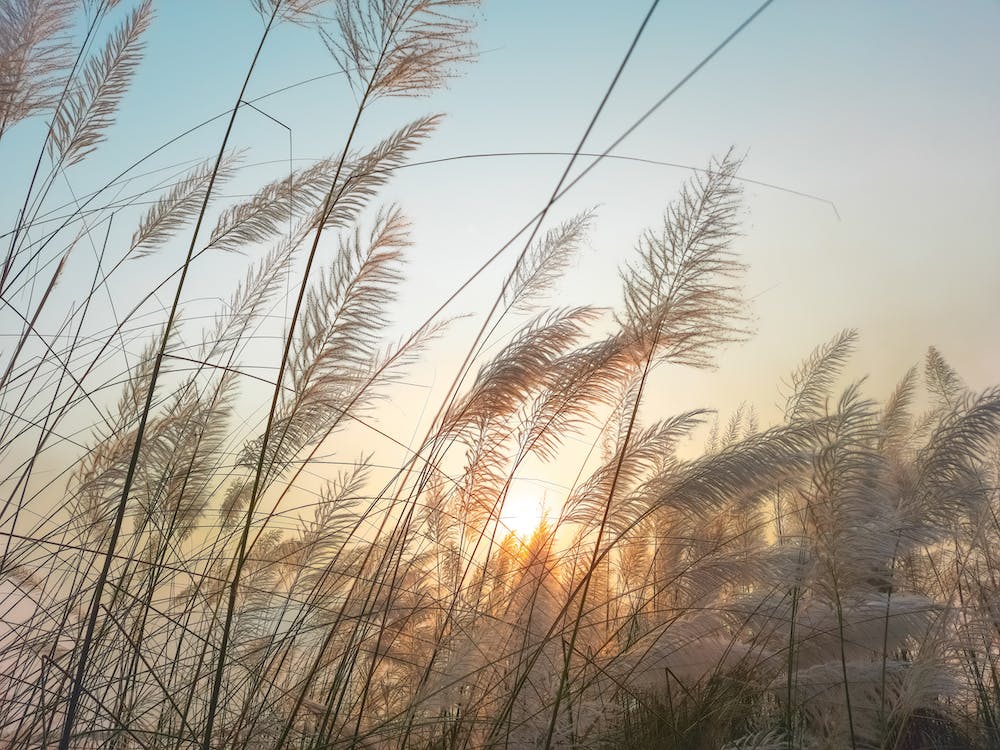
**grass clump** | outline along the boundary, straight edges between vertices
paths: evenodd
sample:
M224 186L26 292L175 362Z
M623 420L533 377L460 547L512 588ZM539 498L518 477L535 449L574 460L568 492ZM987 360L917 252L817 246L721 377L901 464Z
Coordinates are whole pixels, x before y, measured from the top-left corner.
M413 429L403 462L388 469L352 437L358 425L376 433L386 394L451 330L440 309L393 342L386 335L413 233L403 207L380 203L383 188L439 126L439 115L421 117L372 145L360 145L359 126L380 99L429 94L472 58L470 0L258 1L262 35L216 152L175 180L141 215L126 247L96 246L89 277L62 278L69 257L113 226L127 170L70 207L54 225L45 221L61 178L102 149L140 58L153 6L86 2L80 19L64 0L11 0L0 13L0 150L32 122L42 123L37 164L8 226L0 295L20 334L2 360L0 735L5 747L238 748L252 749L545 747L854 748L991 747L998 739L997 616L1000 389L972 393L935 349L909 373L882 404L866 396L861 382L837 388L857 335L848 330L814 352L793 374L783 420L764 429L747 409L714 430L702 454L683 458L677 446L712 418L702 409L657 418L648 413L650 378L667 364L709 368L722 348L750 334L739 259L740 161L730 151L695 174L641 238L621 274L621 303L612 315L594 307L548 308L544 299L599 217L586 211L541 232L551 204L519 236L519 253L446 392ZM335 153L263 185L248 198L225 206L218 187L238 173L241 156L229 141L262 49L278 24L317 25L357 104ZM185 287L201 256L251 249L261 252L204 330L184 318ZM185 258L108 328L91 318L114 273L174 245ZM573 484L531 531L513 531L505 519L526 466L572 466ZM272 353L260 342L269 307L284 293L291 307ZM323 464L329 450L352 458L340 472ZM162 290L165 301L151 325L146 302ZM49 479L53 458L72 453Z

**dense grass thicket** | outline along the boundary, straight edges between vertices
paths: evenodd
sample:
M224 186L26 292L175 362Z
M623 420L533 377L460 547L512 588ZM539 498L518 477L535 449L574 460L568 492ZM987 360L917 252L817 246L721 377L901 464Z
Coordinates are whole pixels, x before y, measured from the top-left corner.
M404 124L377 143L360 143L358 126L378 99L427 95L472 60L473 0L257 0L263 47L278 24L317 26L358 106L344 116L333 155L261 186L249 199L225 199L218 187L240 167L228 139L246 91L232 91L234 106L218 150L154 196L129 194L127 173L106 175L69 205L55 205L66 175L116 146L106 135L127 95L154 12L150 1L3 0L0 4L0 163L36 133L25 182L7 180L0 293L4 337L0 374L0 747L228 749L425 748L988 748L1000 745L1000 389L972 393L935 348L881 401L841 376L857 336L850 329L817 348L790 376L782 421L764 429L749 408L717 418L711 411L651 414L649 380L663 364L710 367L721 348L750 335L739 261L740 160L727 153L696 173L639 240L621 275L618 309L547 308L546 295L600 217L545 208L515 241L504 284L476 315L482 326L451 365L452 386L404 429L416 432L403 463L387 468L356 436L377 432L388 395L450 331L448 305L397 340L386 336L412 235L404 207L385 203L380 191L437 127L437 115ZM503 512L525 467L543 464L570 487L531 533L509 531ZM217 280L226 301L208 323L184 318L185 288L201 257L232 253L239 274ZM174 259L140 302L93 323L116 274L155 255ZM257 335L262 318L286 294L287 326L275 342ZM117 214L138 220L127 247L105 242ZM676 453L693 432L709 437L696 456ZM87 258L88 273L62 274L71 256ZM318 458L332 454L349 463L339 469Z

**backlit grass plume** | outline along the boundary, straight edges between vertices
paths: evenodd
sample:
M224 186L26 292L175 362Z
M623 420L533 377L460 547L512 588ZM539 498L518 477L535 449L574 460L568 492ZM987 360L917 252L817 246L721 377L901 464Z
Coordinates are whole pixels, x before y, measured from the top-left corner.
M0 151L31 145L28 180L7 185L15 201L6 222L0 317L14 334L0 361L0 747L255 750L535 748L890 749L997 747L1000 735L1000 389L973 392L934 347L885 395L844 379L859 332L842 331L791 371L778 418L766 424L750 404L718 416L699 403L661 414L653 393L681 367L714 368L724 348L751 335L743 288L741 160L728 151L662 199L663 211L638 237L621 267L616 309L549 301L602 217L597 209L562 215L559 201L488 299L497 301L478 335L467 339L453 298L422 320L401 310L408 258L422 255L420 227L389 189L441 124L441 115L415 116L396 129L373 111L390 97L430 96L472 60L476 3L465 0L254 0L263 27L211 154L165 170L104 176L102 158L119 148L114 120L126 108L154 11L151 2L11 0L0 6ZM345 95L326 155L236 192L255 156L238 148L234 129L276 29L320 37ZM430 366L455 378L445 394L426 382ZM523 490L538 477L551 478L538 498ZM69 174L81 184L62 202Z

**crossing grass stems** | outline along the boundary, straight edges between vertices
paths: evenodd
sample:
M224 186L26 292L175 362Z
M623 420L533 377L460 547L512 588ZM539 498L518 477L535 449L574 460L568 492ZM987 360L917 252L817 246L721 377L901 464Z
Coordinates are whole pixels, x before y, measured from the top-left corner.
M652 414L644 386L663 364L712 367L721 348L750 335L739 255L740 159L729 151L694 174L637 242L621 272L619 309L550 308L546 297L600 218L596 211L549 219L509 269L494 311L434 419L388 475L375 454L337 443L347 426L376 424L382 399L451 329L435 314L398 343L384 340L412 237L404 207L383 204L380 191L438 127L440 115L423 116L370 145L359 143L359 125L379 99L428 95L473 60L474 0L254 0L263 24L257 55L278 23L319 32L358 105L335 153L264 185L250 198L226 206L216 190L239 171L241 155L228 144L246 82L215 155L177 176L141 217L126 249L95 242L126 209L107 184L54 226L45 222L61 179L115 146L107 136L140 62L154 7L106 0L11 0L0 7L0 150L34 122L41 137L32 178L7 187L21 206L9 222L0 288L4 319L21 332L2 354L0 740L5 748L524 748L987 748L1000 744L1000 630L996 606L1000 564L1000 389L972 392L934 347L882 402L842 376L859 334L848 329L816 349L789 377L783 419L763 428L750 407L722 420L700 407L678 415ZM127 355L150 321L142 301L105 330L90 320L118 269L187 244L186 261L155 285L173 291L173 302L137 358ZM582 439L592 447L554 511L528 538L506 531L500 517L517 474L529 461L563 465ZM182 314L185 280L202 255L236 252L256 257L180 369L172 345L197 327ZM242 421L259 324L293 272L295 304L275 360L263 428ZM83 286L61 278L67 259L93 243L95 266ZM705 424L712 428L701 455L679 458L677 444ZM76 454L54 471L46 463L69 444ZM320 450L353 459L331 473ZM92 424L85 437L64 434L82 419ZM313 474L322 482L311 497L303 481Z

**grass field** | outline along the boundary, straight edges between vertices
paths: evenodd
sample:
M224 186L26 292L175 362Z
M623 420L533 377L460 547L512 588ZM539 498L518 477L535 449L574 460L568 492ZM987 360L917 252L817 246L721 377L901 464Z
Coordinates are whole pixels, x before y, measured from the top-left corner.
M171 171L145 172L144 160L105 171L126 148L108 135L129 99L154 15L152 1L0 0L0 156L26 175L4 186L0 408L0 748L324 749L329 748L986 749L1000 745L1000 388L973 390L933 346L887 397L846 376L860 334L848 328L807 355L786 379L780 416L764 426L750 405L720 415L695 402L677 414L654 409L665 373L714 368L721 353L755 333L740 245L746 235L743 158L725 144L666 201L661 220L628 235L633 247L614 280L616 306L561 306L554 292L602 221L599 209L565 212L557 200L582 177L569 169L523 229L421 317L398 313L410 289L404 259L421 251L407 207L388 198L394 179L443 125L440 114L400 122L370 141L372 109L389 100L430 96L475 62L476 0L255 0L260 37L210 152ZM292 165L245 192L247 154L232 135L237 119L256 109L246 94L271 36L295 28L321 37L353 110L340 113L330 157ZM466 319L452 301L487 273L500 279ZM76 194L66 175L98 175L93 189ZM434 388L425 384L428 362L437 364Z

